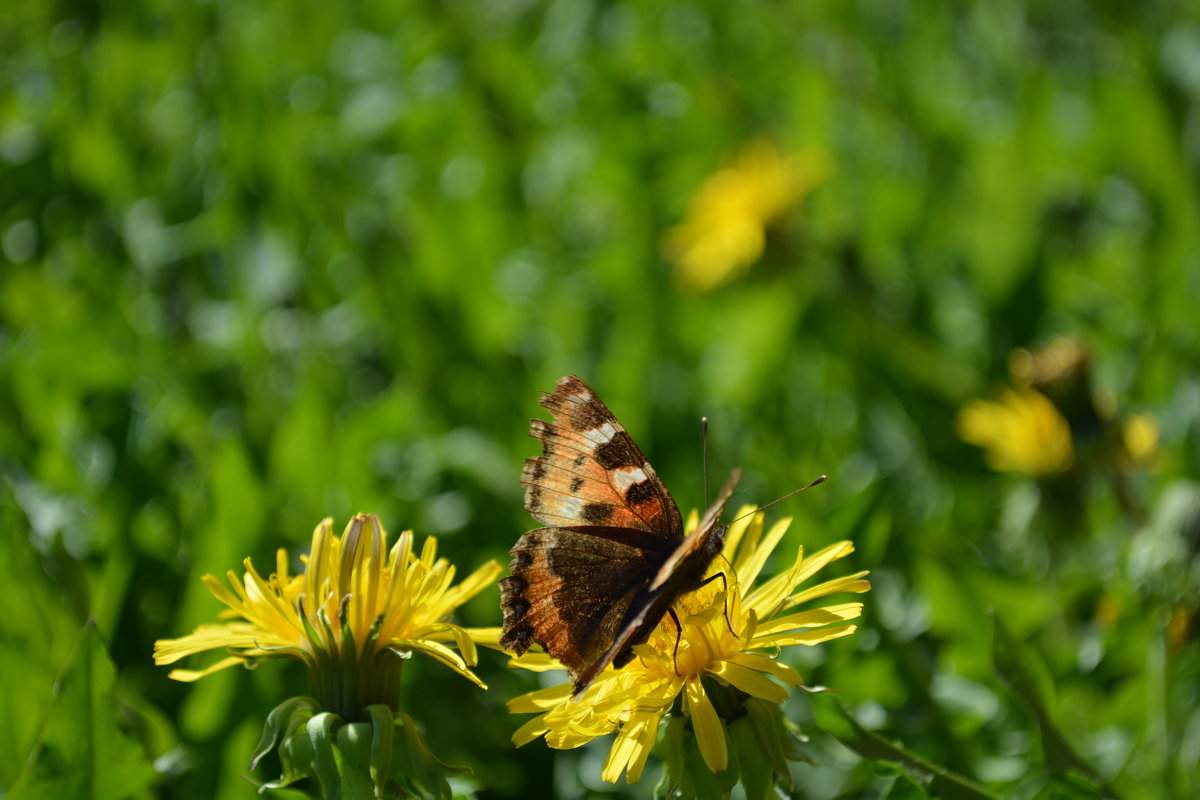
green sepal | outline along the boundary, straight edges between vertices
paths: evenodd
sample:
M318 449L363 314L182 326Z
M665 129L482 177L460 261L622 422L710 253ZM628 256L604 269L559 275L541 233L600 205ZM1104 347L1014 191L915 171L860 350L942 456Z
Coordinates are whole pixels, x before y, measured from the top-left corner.
M401 729L401 736L393 748L393 762L392 777L412 793L433 800L447 800L453 796L445 776L445 772L468 772L468 768L451 766L441 761L430 750L411 717L401 712L395 712L395 726Z
M687 719L681 716L671 715L664 726L663 733L656 749L664 763L664 774L656 790L656 795L703 800L723 800L736 782L737 775L735 756L731 747L729 767L718 776L710 770L704 760Z
M381 791L385 786L390 773L394 743L395 722L392 710L384 704L375 704L367 707L364 711L371 721L372 733L370 760L370 772L372 780L377 789Z
M664 763L664 771L655 791L657 796L692 798L729 797L740 782L749 800L774 797L777 785L792 790L791 761L811 761L797 745L806 739L785 716L778 704L762 700L714 683L708 693L725 722L728 763L724 770L714 773L704 761L687 718L673 713L661 728L655 751Z
M369 721L349 723L333 712L320 712L316 700L299 696L281 704L271 712L252 762L252 768L277 745L282 772L279 779L262 784L262 789L284 788L306 777L315 777L320 785L320 796L326 800L368 800L372 798L421 797L430 800L448 800L453 796L446 775L470 770L445 764L432 753L411 717L391 710L383 704L370 705L362 711Z
M319 712L319 705L315 699L301 696L290 698L281 703L270 712L264 725L263 733L250 761L248 769L252 772L264 756L272 750L282 740L292 735L310 719L313 714Z
M330 712L323 712L312 717L307 723L305 727L313 749L314 771L322 789L322 796L328 800L338 800L341 796L337 760L334 755L334 748L336 741L336 729L342 721L339 716Z
M290 735L284 737L278 749L282 772L279 779L263 783L259 790L284 788L300 780L315 774L315 762L313 746L305 728L302 724L297 731Z
M722 783L707 765L692 733L688 731L686 738L685 780L681 785L684 797L693 797L697 800L724 800L728 795Z
M303 600L301 600L299 618L303 626L305 637L309 642L320 643L324 641L317 629L313 625L310 620L308 614L304 612ZM319 660L321 654L325 652L324 647L317 647L315 659Z
M714 773L709 771L713 785L719 789L722 797L729 797L734 788L739 783L742 767L736 743L731 739L728 721L722 727L722 733L726 741L727 764L725 769ZM704 769L708 770L707 764L701 759ZM699 754L698 744L695 752Z
M356 722L342 725L336 728L336 745L333 752L337 765L340 792L344 797L368 800L384 795L376 790L376 783L371 769L372 747L372 724L365 722Z
M661 726L659 738L656 745L656 751L664 764L664 770L654 793L656 797L674 797L681 793L681 786L684 776L684 768L686 753L683 737L686 721L682 718L673 714L668 716L665 724Z
M755 723L751 717L745 716L729 724L729 736L731 744L731 755L735 754L740 778L748 800L763 800L771 794L774 783L775 770L769 754L760 742L759 734L755 729Z
M780 785L789 792L794 788L789 761L811 761L797 746L797 739L803 739L794 726L784 715L778 704L748 696L743 702L745 714L728 724L729 736L738 755L739 776L748 800L776 797L775 786Z
M799 760L800 755L793 740L795 734L789 730L788 723L781 710L779 705L751 697L743 703L748 715L736 723L750 727L754 732L763 757L768 763L773 771L783 779L788 790L793 789L788 760Z
M728 725L731 754L735 752L739 771L739 779L748 800L762 800L768 796L774 783L774 771L769 759L759 744L757 736L749 719L744 717Z

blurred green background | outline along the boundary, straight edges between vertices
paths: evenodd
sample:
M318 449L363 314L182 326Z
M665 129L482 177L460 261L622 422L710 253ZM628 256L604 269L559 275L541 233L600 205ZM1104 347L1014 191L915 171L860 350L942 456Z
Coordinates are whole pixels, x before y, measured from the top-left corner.
M268 709L305 689L303 670L289 662L179 685L151 662L152 643L214 619L218 606L198 577L237 569L246 555L268 572L277 546L301 551L319 519L374 511L391 530L432 534L461 573L505 552L531 522L517 482L540 392L572 371L590 382L628 427L684 509L703 504L698 417L710 417L713 483L738 464L748 473L734 502L765 502L827 472L829 483L768 512L797 515L783 550L853 538L859 549L843 569L871 569L874 586L857 636L787 655L811 684L830 685L868 727L1009 797L1097 795L1103 779L1125 798L1194 797L1200 790L1200 648L1197 643L1200 428L1200 192L1200 9L1193 3L588 2L15 2L0 8L0 569L0 792L14 784L45 726L82 724L48 712L54 680L86 618L94 617L116 669L118 720L159 771L140 797L254 797L243 773ZM1161 456L1154 467L1119 478L1134 503L1122 505L1103 466L1083 464L1065 503L1045 481L994 472L954 431L957 409L1007 382L1010 351L1073 335L1091 347L1094 388L1159 421ZM444 760L474 768L473 786L483 797L649 795L655 770L637 788L598 782L608 742L566 754L507 741L520 722L501 703L537 683L486 651L477 670L492 691L480 692L432 661L412 661L404 701ZM762 135L789 152L816 145L830 152L833 174L778 221L751 270L708 294L682 290L660 245L704 180ZM909 797L907 784L812 728L803 696L788 705L818 766L797 766L795 797ZM1013 633L1012 647L1042 688L1033 699L995 669L991 612ZM465 624L499 624L495 588L463 608Z

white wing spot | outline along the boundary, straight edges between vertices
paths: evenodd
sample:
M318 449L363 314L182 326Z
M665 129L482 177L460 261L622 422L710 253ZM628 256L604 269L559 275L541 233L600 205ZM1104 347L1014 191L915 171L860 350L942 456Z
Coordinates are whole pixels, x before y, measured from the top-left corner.
M627 467L611 472L611 479L616 488L623 493L631 486L646 480L647 476L641 468L633 467Z
M591 441L597 444L603 444L611 441L617 431L611 422L605 422L598 428L583 432L583 435Z
M556 515L575 518L579 518L582 512L583 504L582 500L577 497L565 497L560 500L560 507L555 511Z

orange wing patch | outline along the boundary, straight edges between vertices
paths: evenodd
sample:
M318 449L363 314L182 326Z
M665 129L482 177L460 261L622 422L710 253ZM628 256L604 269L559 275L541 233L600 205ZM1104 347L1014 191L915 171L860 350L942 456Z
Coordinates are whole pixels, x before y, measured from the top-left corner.
M540 403L552 412L555 421L532 420L530 435L542 441L543 455L527 461L522 474L526 509L543 524L560 526L597 525L633 528L668 538L682 536L682 524L676 507L656 474L628 433L585 383L571 375L559 380L555 392L545 395Z

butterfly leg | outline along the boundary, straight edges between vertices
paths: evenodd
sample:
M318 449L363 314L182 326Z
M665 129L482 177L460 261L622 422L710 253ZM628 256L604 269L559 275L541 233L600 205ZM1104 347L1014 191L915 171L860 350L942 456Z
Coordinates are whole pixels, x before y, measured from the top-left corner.
M724 572L719 572L710 576L702 581L697 588L703 587L717 579L721 579L723 586L723 590L726 594L726 598L723 607L723 615L730 633L736 638L738 635L734 630L729 615L728 602L728 598L727 594L728 590L727 578Z
M676 639L673 651L673 670L678 677L682 674L678 672L677 660L677 655L682 633L682 626L678 617L673 607L668 607L668 612L677 629Z

